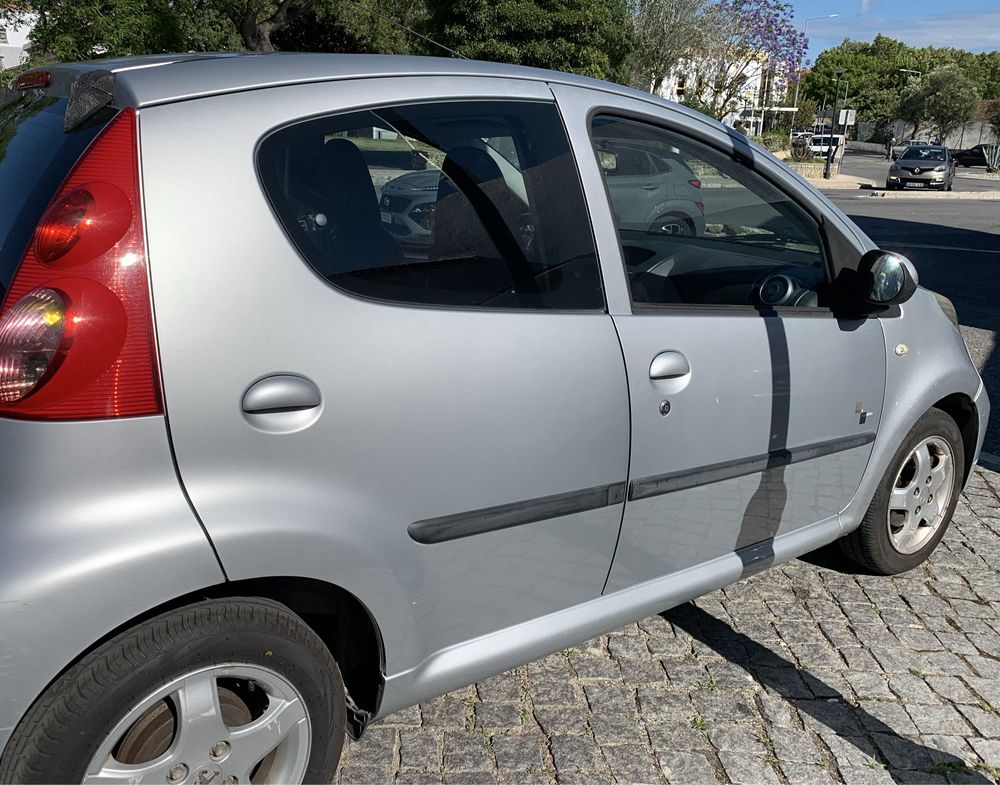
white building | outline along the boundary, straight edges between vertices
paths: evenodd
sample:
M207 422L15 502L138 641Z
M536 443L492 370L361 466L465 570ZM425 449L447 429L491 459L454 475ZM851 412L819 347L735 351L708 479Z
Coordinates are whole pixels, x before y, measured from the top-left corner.
M724 124L731 126L738 120L742 121L750 134L760 133L762 121L762 109L777 106L787 88L787 78L782 68L773 73L768 69L768 60L763 56L752 60L742 68L738 78L742 78L742 83L733 98L728 102L727 111L723 118ZM711 105L716 103L713 83L719 70L718 65L708 60L691 59L682 61L675 70L665 78L657 94L669 100L681 102L688 96L693 95L703 102ZM736 76L737 65L732 64L727 67L727 84Z
M15 26L3 26L4 23L0 23L0 70L10 69L19 66L28 59L28 50L30 46L30 40L29 36L34 20L32 19Z

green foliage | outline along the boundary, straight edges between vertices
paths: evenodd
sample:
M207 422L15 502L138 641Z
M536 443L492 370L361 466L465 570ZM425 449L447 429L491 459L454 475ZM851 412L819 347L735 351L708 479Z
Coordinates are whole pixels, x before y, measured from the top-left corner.
M466 57L567 71L594 77L624 82L628 80L628 59L633 43L633 33L625 0L500 0L428 0L428 35Z
M691 52L704 48L713 26L715 7L709 0L629 0L629 8L635 32L635 40L630 59L630 78L632 86L645 91L658 92L664 81Z
M819 109L817 102L810 98L800 98L797 111L792 115L792 128L798 128L807 129L811 128Z
M997 136L1000 140L1000 100L994 100L987 105L984 118L990 125Z
M949 65L931 72L924 81L923 88L925 95L925 109L927 117L935 124L938 136L944 141L950 132L975 118L981 97L972 81L958 65Z
M715 118L714 109L710 104L700 99L695 93L695 91L692 91L685 95L682 105L689 108Z
M788 130L773 130L765 132L762 136L757 138L757 141L763 145L768 150L772 152L787 150L790 148L790 142Z
M394 0L344 0L319 5L295 18L285 27L273 33L273 43L277 49L287 51L448 55L445 51L434 46L403 28L420 29L426 25L426 9L423 4Z
M815 101L832 104L834 97L835 70L843 69L840 91L842 104L846 82L850 106L858 110L859 120L880 123L893 119L906 86L914 81L916 75L899 69L908 69L927 76L931 70L950 65L956 65L970 79L982 98L1000 98L1000 52L973 53L957 49L933 47L912 47L884 35L877 35L871 43L846 40L840 45L825 51L819 55L813 68L803 79L802 92ZM929 118L920 116L919 122ZM912 122L915 118L905 117Z

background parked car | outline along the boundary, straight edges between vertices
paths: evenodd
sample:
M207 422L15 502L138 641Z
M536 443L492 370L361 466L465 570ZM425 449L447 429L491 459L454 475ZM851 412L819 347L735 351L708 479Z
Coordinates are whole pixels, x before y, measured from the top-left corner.
M927 145L915 145L907 148L895 162L890 165L886 183L886 190L895 190L908 187L917 187L939 188L952 191L955 174L955 162L947 148Z
M925 141L925 140L911 139L902 142L892 147L892 158L895 159L902 155L908 148L913 147L929 146L929 142Z
M986 155L985 157L986 148L991 145L979 144L971 148L954 152L954 157L956 164L963 167L980 166L987 166Z
M844 145L846 137L841 134L825 134L812 136L809 141L809 149L815 156L827 156L831 142L835 150L835 155L839 153L839 149Z

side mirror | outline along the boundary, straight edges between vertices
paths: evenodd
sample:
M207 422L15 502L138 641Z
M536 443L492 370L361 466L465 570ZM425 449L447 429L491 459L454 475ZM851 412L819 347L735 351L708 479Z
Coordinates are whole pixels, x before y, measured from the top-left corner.
M912 263L904 256L897 253L878 250L873 250L866 253L860 261L858 268L857 285L854 295L857 299L874 306L887 307L899 305L907 301L916 290L918 283L918 274Z

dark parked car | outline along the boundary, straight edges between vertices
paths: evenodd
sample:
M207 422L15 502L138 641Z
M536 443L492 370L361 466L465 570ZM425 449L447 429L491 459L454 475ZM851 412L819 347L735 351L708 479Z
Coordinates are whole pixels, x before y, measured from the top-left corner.
M954 156L956 164L963 167L978 166L987 166L985 155L986 148L990 145L980 144L968 149L955 152Z

